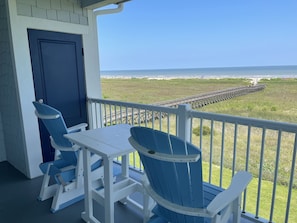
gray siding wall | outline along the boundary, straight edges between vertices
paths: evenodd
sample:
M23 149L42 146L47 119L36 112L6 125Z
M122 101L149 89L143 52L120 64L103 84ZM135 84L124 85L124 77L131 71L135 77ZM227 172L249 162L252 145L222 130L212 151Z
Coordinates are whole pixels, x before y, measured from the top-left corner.
M84 25L88 25L87 10L80 7L80 0L17 0L17 11L18 15L41 18L50 20L54 20L64 22Z
M7 14L7 10L6 1L0 1L0 116L0 156L2 160L7 160L16 167L21 170L25 170L26 168L25 164L24 143L22 139L22 127L20 117L18 101L17 88L14 77L13 70L13 65L10 39L9 34Z
M6 154L4 141L4 137L3 133L4 135L2 121L1 111L0 113L0 162L5 161L6 159Z
M6 110L7 98L9 85L8 82L9 77L9 73L13 73L11 71L11 64L8 40L7 20L6 11L5 1L0 1L0 161L6 160L6 152L4 138L4 124L2 120L7 111Z

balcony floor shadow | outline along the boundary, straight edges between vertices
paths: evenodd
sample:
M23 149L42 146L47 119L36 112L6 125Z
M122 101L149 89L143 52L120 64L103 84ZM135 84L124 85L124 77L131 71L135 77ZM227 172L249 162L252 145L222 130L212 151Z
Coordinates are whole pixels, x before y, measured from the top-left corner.
M27 178L7 162L0 162L0 216L1 222L14 223L28 223L26 222L35 223L63 223L67 222L72 223L85 223L81 218L81 213L84 209L84 204L83 200L78 202L77 203L55 213L51 213L50 210L52 199L49 199L45 201L39 201L37 199L42 181L42 177L38 177L32 180ZM118 202L115 205L115 223L122 223L124 218L124 222L134 223L138 223L142 222L142 214L128 205L125 205ZM104 211L103 207L94 203L94 212L96 217L104 222L102 218Z
M69 222L70 223L85 223L81 218L81 214L84 209L84 204L83 200L53 214L50 210L52 199L49 199L45 201L39 201L37 199L42 181L42 176L31 180L27 178L10 164L6 162L0 162L0 216L1 222L14 223L61 223ZM135 209L131 206L117 202L115 205L115 223L129 222L130 223L142 223L143 220L141 211ZM104 217L104 208L100 205L94 202L94 209L95 217L104 223L103 215ZM136 194L131 197L139 202L142 202L142 195ZM132 177L140 178L139 174L135 174L132 170ZM242 219L240 223L249 223L247 219Z

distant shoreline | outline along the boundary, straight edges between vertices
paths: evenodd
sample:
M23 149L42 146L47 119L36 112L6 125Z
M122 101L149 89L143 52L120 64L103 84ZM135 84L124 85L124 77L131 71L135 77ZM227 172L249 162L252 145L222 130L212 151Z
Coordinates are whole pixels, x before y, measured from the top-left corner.
M283 77L268 77L270 78L264 77L199 77L183 76L161 77L157 77L155 76L151 77L143 76L145 77L121 76L107 76L101 75L101 78L104 79L137 79L156 80L163 80L182 79L202 79L206 80L211 79L260 79L258 80L265 79L293 79L297 78L297 76L295 77L287 77L289 78Z
M154 80L168 80L181 79L179 80L186 79L186 80L193 79L198 79L209 80L214 79L218 80L223 79L227 80L228 79L243 79L250 80L250 82L252 85L256 85L257 83L263 79L267 80L276 79L297 79L297 77L203 77L205 78L197 77L182 76L176 77L178 76L172 77L137 77L119 76L101 76L102 79L124 79L126 80L131 79L135 79Z
M239 79L247 79L256 80L278 78L297 78L297 66L264 66L260 67L237 67L207 68L175 69L165 69L143 70L118 70L102 71L100 72L101 78L112 79L130 79L134 78L141 79L163 80L182 79Z

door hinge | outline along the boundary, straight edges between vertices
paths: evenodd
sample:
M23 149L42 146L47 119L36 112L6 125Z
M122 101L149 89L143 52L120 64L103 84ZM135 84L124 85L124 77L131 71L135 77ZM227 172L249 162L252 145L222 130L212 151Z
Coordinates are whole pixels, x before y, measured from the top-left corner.
M84 56L84 48L82 48L82 56Z

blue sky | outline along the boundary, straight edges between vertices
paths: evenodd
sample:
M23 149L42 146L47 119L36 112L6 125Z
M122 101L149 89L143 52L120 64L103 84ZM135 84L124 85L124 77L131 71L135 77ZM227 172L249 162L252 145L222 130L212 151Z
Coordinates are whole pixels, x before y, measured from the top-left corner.
M98 32L101 70L123 70L146 69L228 67L251 66L288 65L297 65L297 0L188 0L184 1L178 0L134 0L125 3L123 11L117 14L98 16Z

